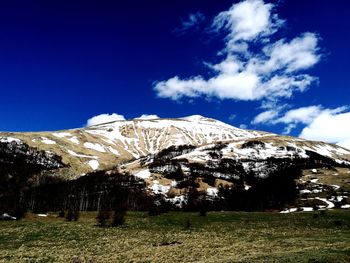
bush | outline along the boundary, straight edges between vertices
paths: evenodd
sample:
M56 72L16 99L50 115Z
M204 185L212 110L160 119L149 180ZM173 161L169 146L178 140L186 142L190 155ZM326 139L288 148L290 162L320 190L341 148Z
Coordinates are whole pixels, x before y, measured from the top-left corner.
M202 201L201 203L200 201L199 208L199 215L203 217L207 216L208 206L207 202L206 201Z
M334 222L335 226L339 227L342 226L342 221L340 220L335 220Z
M80 211L76 210L69 209L66 215L66 220L69 221L78 221L79 219L79 212Z
M26 209L22 207L18 207L14 210L13 214L14 218L15 216L17 221L18 220L25 218L26 214Z
M79 210L75 210L73 213L73 219L74 221L78 221L80 216L80 214Z
M58 214L59 219L60 218L64 218L65 216L65 211L60 211Z
M98 213L98 214L96 218L98 225L102 227L107 226L109 224L110 216L111 218L111 213L110 211L100 210Z
M113 228L115 226L119 226L124 224L125 223L126 209L120 209L122 210L117 210L114 212L112 224Z
M157 216L161 214L161 211L159 207L154 205L152 205L149 210L148 213L149 216Z
M341 202L337 201L335 202L334 203L334 207L337 208L341 208L342 204Z
M190 219L188 217L185 222L185 229L191 229L192 227L192 223Z
M207 210L203 208L201 208L199 212L199 215L203 217L206 217L207 215Z

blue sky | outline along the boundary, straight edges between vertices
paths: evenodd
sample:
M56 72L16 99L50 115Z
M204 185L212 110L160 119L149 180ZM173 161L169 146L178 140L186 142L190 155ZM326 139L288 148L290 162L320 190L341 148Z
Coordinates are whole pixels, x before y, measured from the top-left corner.
M320 140L350 145L350 102L349 80L350 72L350 2L340 0L295 0L273 1L254 0L240 1L181 0L145 1L14 1L0 1L0 88L1 92L0 117L0 131L35 131L64 129L84 126L89 118L102 114L113 114L111 118L134 118L146 114L154 114L160 117L178 117L196 114L215 118L233 125Z

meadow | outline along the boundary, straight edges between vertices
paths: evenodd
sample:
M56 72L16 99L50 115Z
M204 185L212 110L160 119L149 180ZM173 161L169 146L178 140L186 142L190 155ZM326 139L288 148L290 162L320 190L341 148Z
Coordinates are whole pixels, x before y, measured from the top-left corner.
M334 210L323 213L319 211L282 214L275 212L209 212L204 218L197 213L181 212L171 212L155 216L149 216L145 213L139 212L128 212L125 225L118 227L96 227L96 213L92 212L81 213L78 222L69 222L53 213L46 217L40 217L29 213L25 219L18 221L0 221L0 262L72 262L76 263L119 262L274 262L350 262L350 212L345 210Z

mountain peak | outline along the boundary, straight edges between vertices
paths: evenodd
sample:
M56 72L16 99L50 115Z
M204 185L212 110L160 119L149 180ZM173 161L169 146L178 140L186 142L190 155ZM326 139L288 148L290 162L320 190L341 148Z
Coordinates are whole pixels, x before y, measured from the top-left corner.
M204 121L209 122L207 121L212 122L219 122L218 120L211 118L200 115L196 114L198 115L192 115L180 118L179 119L185 120L193 122L199 122Z

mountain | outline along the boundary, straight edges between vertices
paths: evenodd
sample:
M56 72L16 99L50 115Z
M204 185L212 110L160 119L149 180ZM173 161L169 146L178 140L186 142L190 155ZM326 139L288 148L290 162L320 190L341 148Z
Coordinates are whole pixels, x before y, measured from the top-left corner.
M247 191L265 179L281 177L289 173L291 168L299 168L301 173L293 179L299 180L298 188L305 193L316 190L320 183L301 183L308 176L325 175L329 181L328 171L344 174L344 180L348 180L350 161L350 150L336 145L258 131L240 129L216 120L197 115L175 119L137 119L113 122L82 128L50 132L0 133L0 163L5 168L5 173L19 173L16 168L21 163L28 169L34 169L33 174L45 174L64 179L74 180L94 171L110 171L127 172L145 181L149 192L162 194L168 201L179 203L183 202L190 189L196 188L198 193L204 193L214 198L218 196L219 189L240 187Z
M147 120L137 119L125 121L119 121L83 128L52 132L14 133L0 133L0 142L7 143L15 143L19 145L24 143L31 147L50 152L62 157L63 162L71 167L68 172L66 168L64 174L69 178L76 178L83 174L97 169L102 170L111 168L118 164L156 153L173 145L189 145L198 146L210 143L224 141L244 139L259 137L267 135L267 133L254 131L248 131L236 128L216 120L196 115L177 119L159 119Z

